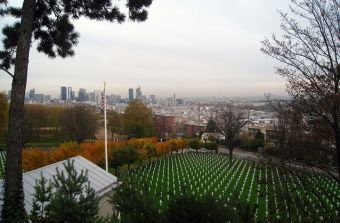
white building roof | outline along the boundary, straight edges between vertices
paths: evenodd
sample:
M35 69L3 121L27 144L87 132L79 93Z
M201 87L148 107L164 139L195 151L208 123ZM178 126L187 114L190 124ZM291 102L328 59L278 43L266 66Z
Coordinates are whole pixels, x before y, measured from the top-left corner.
M116 187L117 183L117 177L107 172L100 167L96 165L90 161L86 159L81 156L77 156L70 159L72 161L74 161L74 167L79 174L83 170L84 172L87 171L87 175L90 186L94 189L97 196L99 197ZM65 171L64 164L67 160L61 161L38 169L23 173L23 187L25 196L24 199L26 212L30 212L32 208L32 204L35 192L34 188L36 181L40 179L42 174L45 178L48 181L53 179L53 176L57 174L57 167L61 171ZM4 187L0 187L0 191L1 193ZM0 182L1 185L4 182Z

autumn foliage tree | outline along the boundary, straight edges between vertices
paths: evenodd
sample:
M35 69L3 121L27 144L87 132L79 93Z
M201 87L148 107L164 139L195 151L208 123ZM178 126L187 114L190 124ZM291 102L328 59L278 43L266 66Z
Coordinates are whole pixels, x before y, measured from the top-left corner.
M24 0L21 8L8 7L7 1L1 1L0 5L5 7L0 9L0 15L11 15L17 19L13 25L6 25L3 30L4 37L3 44L3 50L0 51L0 69L12 77L11 101L9 114L8 143L6 156L7 162L6 166L4 207L2 210L5 222L22 222L25 218L25 212L23 202L22 179L21 161L23 142L23 129L24 101L30 50L32 39L36 41L37 50L45 54L51 58L73 56L74 54L73 46L77 44L79 35L75 30L72 21L84 17L89 19L122 23L127 17L131 20L140 22L146 20L148 14L145 8L151 5L152 0L127 0L126 5L127 9L127 16L119 10L118 6L113 6L110 0L80 1L74 1L64 0L58 1L38 0ZM14 65L14 73L9 72L12 65Z

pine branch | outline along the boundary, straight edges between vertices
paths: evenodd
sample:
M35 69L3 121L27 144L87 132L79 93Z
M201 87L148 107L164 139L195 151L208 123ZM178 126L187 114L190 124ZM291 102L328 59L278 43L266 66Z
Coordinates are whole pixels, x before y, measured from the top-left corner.
M10 76L13 78L14 78L14 75L6 69L2 67L0 67L0 69L4 71Z

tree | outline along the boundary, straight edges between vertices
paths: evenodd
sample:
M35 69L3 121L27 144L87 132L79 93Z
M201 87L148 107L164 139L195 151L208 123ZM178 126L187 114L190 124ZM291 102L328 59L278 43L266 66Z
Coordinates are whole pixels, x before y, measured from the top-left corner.
M8 100L5 94L1 93L0 94L0 142L5 135L7 129L8 117Z
M165 214L166 222L173 223L204 223L208 222L210 223L214 223L235 222L231 221L233 213L232 209L228 206L225 205L223 201L214 197L208 196L200 197L198 198L186 192L181 196L177 196L171 198L168 205L168 209Z
M212 155L212 151L215 150L217 153L218 148L218 144L214 142L208 142L204 143L204 148L211 151L210 152Z
M121 214L121 221L119 222L126 223L157 223L161 222L160 219L160 215L153 196L151 196L148 194L146 189L141 191L138 190L137 184L130 182L122 182L119 186L115 188L114 192L110 197L109 201L113 207L113 210L118 210Z
M110 166L111 166L115 169L116 175L118 175L118 171L119 165L120 167L123 163L122 156L122 149L112 149L110 161Z
M79 143L83 142L86 139L93 138L97 128L98 124L96 115L92 108L88 106L78 106L80 105L67 109L62 113L61 118L61 128L65 138L69 140L73 140Z
M57 169L57 174L53 178L52 182L49 182L42 176L40 180L36 181L35 191L30 219L33 223L50 222L89 222L87 223L93 222L98 219L97 214L99 201L94 190L88 182L87 172L81 171L79 174L74 167L74 162L69 160L64 164L65 172Z
M146 156L147 156L149 163L150 163L152 157L156 155L156 148L154 144L150 143L146 143L143 148L146 152Z
M228 147L229 151L229 158L231 162L232 160L233 152L235 144L236 138L237 138L242 127L246 124L246 120L243 118L241 109L230 104L228 104L224 106L221 105L217 107L215 118L215 121L219 129L224 136L226 145Z
M279 12L283 22L281 26L284 34L280 40L274 34L271 41L266 38L262 43L261 51L266 54L282 63L282 67L277 68L277 73L287 80L288 92L300 106L301 111L304 119L313 124L308 127L313 128L319 128L318 134L324 141L328 141L335 146L335 150L338 168L338 178L340 178L340 148L339 107L340 99L339 86L340 78L339 23L339 5L337 1L333 0L329 1L323 0L293 0L290 8L291 14ZM312 131L307 128L306 131Z
M132 100L134 101L130 101L125 111L123 119L124 127L125 132L130 136L137 138L146 137L150 137L155 136L155 125L154 123L152 110L150 109L146 106L139 100Z
M108 114L108 127L111 133L111 137L113 141L113 135L114 133L121 134L123 128L122 127L122 118L120 114L114 111L110 111Z
M201 147L201 143L200 140L199 140L196 138L192 139L191 139L188 144L190 148L194 149L195 151L196 149L196 153L198 153L198 149L202 148Z
M181 153L183 153L185 147L186 149L188 145L188 140L183 138L179 139L177 139L176 142L176 147L180 149L181 149Z
M24 143L26 143L30 141L39 139L41 135L40 131L43 127L47 127L47 121L48 111L46 106L42 105L29 105L31 104L23 106L25 110L24 117Z
M52 58L57 56L65 57L74 55L73 46L77 44L79 35L75 31L70 19L75 20L81 17L98 20L106 20L112 22L116 21L122 23L126 18L125 14L121 13L119 8L113 6L110 0L80 1L71 1L67 0L55 1L46 1L24 0L22 8L19 8L7 7L7 1L3 0L0 3L8 8L0 9L0 15L11 15L21 20L13 25L4 27L3 32L5 37L4 42L4 49L0 53L0 69L12 77L11 101L9 114L8 137L8 143L6 157L7 161L6 166L4 207L2 210L6 222L21 222L25 215L23 203L21 160L23 141L23 125L24 103L30 49L32 36L37 42L37 49ZM148 14L145 8L151 6L152 0L127 0L128 16L131 20L140 22L146 20ZM12 74L9 69L14 63L14 73Z
M178 150L175 140L168 140L167 142L169 152L170 150L170 154L171 156L174 151L178 152Z
M214 120L213 119L209 119L209 121L208 121L206 129L208 133L216 133L218 132L218 128Z

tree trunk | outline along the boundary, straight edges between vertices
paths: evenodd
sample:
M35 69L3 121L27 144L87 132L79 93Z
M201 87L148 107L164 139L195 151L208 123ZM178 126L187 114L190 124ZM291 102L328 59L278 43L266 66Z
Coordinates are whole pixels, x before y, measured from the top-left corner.
M333 129L335 136L336 149L337 157L338 177L338 182L340 182L340 134L339 123L340 117L339 110L337 105L335 105L333 117L334 121L334 125Z
M233 154L233 148L229 148L229 161L232 162Z
M29 58L30 44L31 42L33 18L35 10L35 0L24 0L22 10L21 25L19 31L18 37L14 75L12 82L11 101L10 105L9 118L7 146L5 176L5 192L3 208L3 216L4 222L24 222L26 218L26 215L24 207L24 197L22 181L22 158L23 136L24 101L26 87Z

